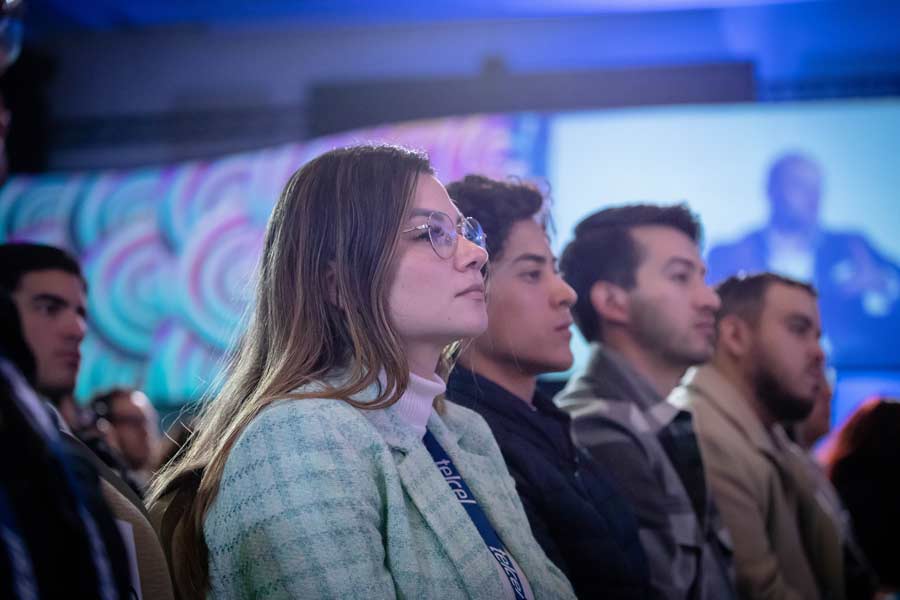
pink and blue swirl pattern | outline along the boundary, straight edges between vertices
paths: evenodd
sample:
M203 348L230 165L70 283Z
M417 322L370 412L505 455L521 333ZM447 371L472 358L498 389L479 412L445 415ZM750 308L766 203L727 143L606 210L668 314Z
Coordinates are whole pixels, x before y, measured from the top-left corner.
M241 320L251 302L256 268L268 217L285 182L296 169L315 156L332 148L361 142L389 142L427 151L439 178L446 183L475 171L489 176L532 175L540 171L542 118L530 115L490 115L452 118L385 126L215 159L154 168L72 174L12 177L0 191L0 241L30 240L59 245L79 255L89 286L89 334L82 347L83 361L76 394L81 399L117 384L143 388L158 406L176 405L197 397L216 382L221 370L221 357L240 333Z

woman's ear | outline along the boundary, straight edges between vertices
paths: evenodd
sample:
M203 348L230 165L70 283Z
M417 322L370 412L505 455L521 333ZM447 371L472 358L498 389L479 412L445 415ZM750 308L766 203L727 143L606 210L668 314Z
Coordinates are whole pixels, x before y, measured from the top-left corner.
M628 292L620 286L608 281L597 281L592 286L589 293L592 306L600 318L605 322L626 324L630 321L629 300Z

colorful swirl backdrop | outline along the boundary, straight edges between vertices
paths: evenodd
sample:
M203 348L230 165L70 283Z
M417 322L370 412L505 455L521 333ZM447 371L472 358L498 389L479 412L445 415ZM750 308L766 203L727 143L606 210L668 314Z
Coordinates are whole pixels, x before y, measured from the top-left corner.
M249 303L266 221L284 183L304 162L329 149L359 142L389 142L425 150L444 183L475 172L494 177L541 175L543 169L544 121L538 115L501 115L452 118L379 127L207 161L125 171L12 177L0 191L0 241L35 241L62 246L79 256L89 285L88 304L90 331L82 346L83 363L75 395L83 401L99 391L120 385L139 387L160 407L168 408L196 398L217 381L223 354L240 332L240 323Z

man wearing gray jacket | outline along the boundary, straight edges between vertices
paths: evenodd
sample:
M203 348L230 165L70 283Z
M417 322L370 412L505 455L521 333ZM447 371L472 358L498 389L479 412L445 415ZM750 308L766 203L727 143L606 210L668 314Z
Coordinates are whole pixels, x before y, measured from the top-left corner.
M588 369L573 378L555 402L571 414L573 440L599 462L636 512L640 539L650 566L652 587L657 597L676 600L726 600L734 597L729 541L708 488L702 459L689 414L664 401L689 366L705 362L713 353L715 312L720 304L717 295L704 283L705 267L698 248L700 225L685 206L632 205L598 211L577 225L574 239L564 250L560 266L566 280L579 294L572 314L580 330L593 347Z

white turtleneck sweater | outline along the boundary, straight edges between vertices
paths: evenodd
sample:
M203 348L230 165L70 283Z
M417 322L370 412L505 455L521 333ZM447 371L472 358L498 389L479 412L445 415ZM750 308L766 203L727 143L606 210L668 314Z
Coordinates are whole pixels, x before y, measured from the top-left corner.
M409 425L419 438L424 437L428 420L431 414L435 397L445 392L446 386L445 382L436 374L427 379L410 372L409 386L394 407L395 412Z

